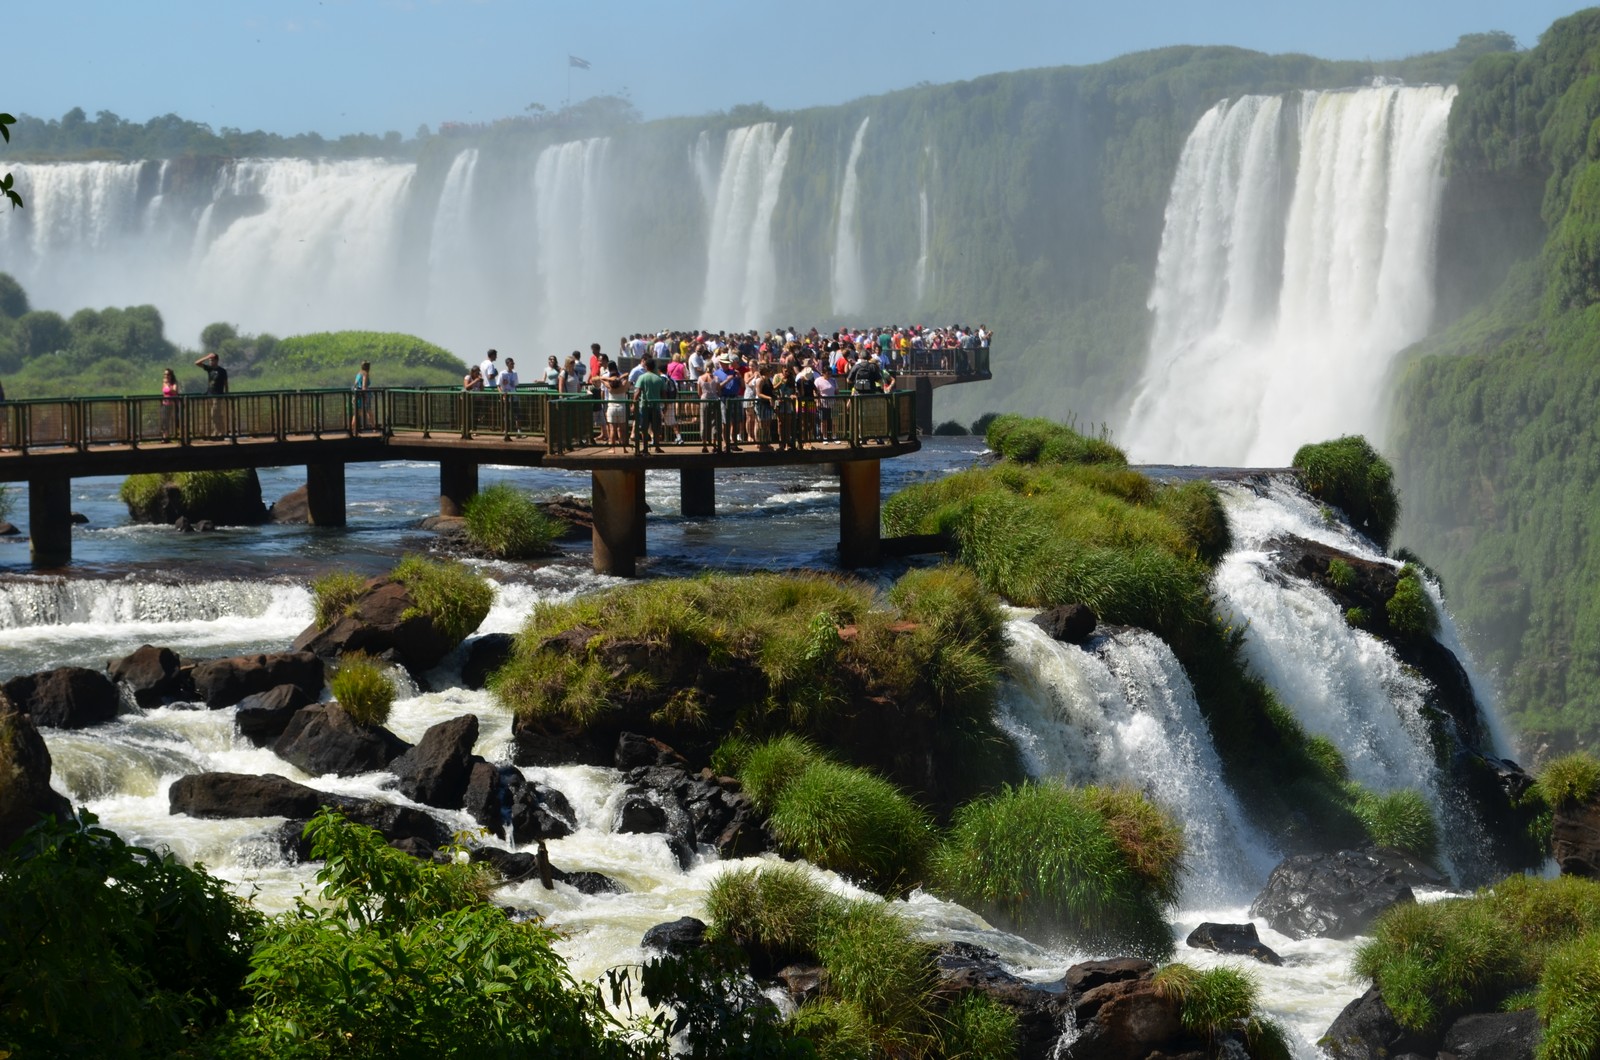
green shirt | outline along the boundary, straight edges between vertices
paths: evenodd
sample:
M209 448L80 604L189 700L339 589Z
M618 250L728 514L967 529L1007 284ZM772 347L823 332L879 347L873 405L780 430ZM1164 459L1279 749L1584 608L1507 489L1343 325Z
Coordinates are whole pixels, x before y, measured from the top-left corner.
M646 372L639 377L636 388L640 396L648 403L655 403L663 400L665 381L661 375L650 372Z

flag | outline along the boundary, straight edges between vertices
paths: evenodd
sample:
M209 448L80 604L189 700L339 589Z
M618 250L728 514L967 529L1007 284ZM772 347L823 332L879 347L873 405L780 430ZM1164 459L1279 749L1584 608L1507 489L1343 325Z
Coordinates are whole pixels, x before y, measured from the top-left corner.
M589 69L591 64L586 60L569 54L569 67L581 69Z

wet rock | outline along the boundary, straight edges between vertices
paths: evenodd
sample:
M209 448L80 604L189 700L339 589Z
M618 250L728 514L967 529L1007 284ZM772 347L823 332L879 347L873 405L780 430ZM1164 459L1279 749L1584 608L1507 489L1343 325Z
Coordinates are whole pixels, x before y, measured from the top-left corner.
M463 809L480 825L499 838L505 838L506 826L510 818L508 794L501 780L500 768L480 758L476 758L469 769L466 789L463 796Z
M15 710L30 716L34 725L45 728L80 729L104 723L116 717L120 704L119 695L113 682L101 672L81 667L63 667L52 670L14 677L4 683L3 692Z
M627 889L614 879L602 873L585 870L566 872L553 868L555 879L559 882L565 882L583 894L591 896L608 893L625 893Z
M1437 1037L1411 1031L1401 1026L1377 989L1373 987L1360 997L1349 1003L1334 1020L1319 1043L1332 1060L1384 1060L1408 1053L1416 1053L1431 1057L1437 1052L1439 1042Z
M0 851L7 849L43 816L64 820L71 818L72 808L68 800L50 786L52 760L47 745L30 717L18 711L4 694L0 692L0 762L8 763L11 775L7 782L0 785Z
M785 966L776 973L776 980L782 984L796 1005L801 1005L819 996L825 977L825 968L819 964L807 962Z
M540 878L541 874L538 856L527 852L515 852L492 846L480 846L472 849L470 855L471 861L490 864L508 883L517 883ZM609 893L624 893L626 889L614 879L602 873L582 870L569 872L547 865L551 882L565 883L586 895Z
M514 636L506 633L491 633L478 636L468 643L462 669L462 680L465 687L476 690L484 688L488 678L509 659L514 643Z
M358 651L377 656L390 652L409 669L423 672L435 666L460 642L444 635L428 616L419 611L415 600L404 585L386 578L370 581L348 610L327 627L319 627L314 623L298 636L292 646L325 658Z
M303 485L277 499L269 508L269 518L272 523L277 524L303 525L309 523L308 488Z
M616 768L623 770L652 766L673 766L687 771L688 763L681 755L660 740L625 731L619 738L614 758Z
M951 999L969 992L979 992L1012 1010L1017 1016L1017 1057L1037 1060L1052 1057L1067 1020L1071 1018L1073 993L1055 986L1032 983L1008 972L1002 967L998 954L981 946L962 942L945 942L938 947L934 961L938 994Z
M396 774L400 791L413 801L444 809L459 809L463 804L472 764L472 749L478 737L479 723L476 715L468 714L431 726L416 745L389 764L389 768Z
M525 781L513 792L510 817L514 842L520 845L543 839L559 839L571 834L576 826L576 819L570 803L560 791L534 781Z
M1078 645L1085 643L1094 632L1098 622L1097 615L1084 604L1069 604L1055 607L1035 615L1031 621L1055 640Z
M1128 981L1151 978L1155 970L1154 962L1141 958L1115 958L1078 963L1070 967L1063 977L1062 986L1074 994L1082 994L1108 983Z
M712 845L723 859L752 856L775 848L775 844L765 826L765 819L743 793L736 779L715 776L709 769L694 775L678 764L640 766L627 771L623 777L661 811L661 826L652 830L668 832L681 847L691 851L698 844ZM633 744L643 755L645 746L667 762L682 761L669 747L649 740L643 745ZM654 816L648 808L638 807L639 814Z
M1323 937L1346 939L1362 933L1381 913L1395 905L1414 901L1413 885L1438 886L1439 876L1403 857L1380 851L1344 851L1327 854L1297 855L1284 860L1272 872L1265 887L1249 908L1250 917L1264 919L1273 929L1293 938Z
M1174 1055L1189 1051L1182 1025L1180 1003L1177 996L1162 993L1148 977L1103 983L1077 996L1074 1002L1074 1015L1081 1032L1064 1053L1071 1060L1131 1060L1159 1052Z
M190 523L206 520L227 525L257 525L267 520L267 511L262 499L259 477L254 468L228 474L219 488L202 491L190 501L186 501L181 490L169 480L146 496L127 503L132 522L162 525L173 524L182 519Z
M277 774L256 775L214 772L183 776L174 781L169 791L169 812L198 818L217 819L278 816L292 818L310 818L327 802L327 795Z
M448 862L448 857L439 853L435 847L414 835L388 841L388 845L394 849L410 855L418 860L427 861L443 864Z
M299 686L292 684L281 684L267 691L245 697L237 706L235 724L240 733L258 747L270 746L281 736L293 716L299 711L315 702L314 697L309 695Z
M19 536L22 532L17 526L7 521L0 521L0 536Z
M646 794L638 793L627 796L617 813L614 829L616 833L629 834L635 833L644 834L665 833L668 828L668 817L665 809L654 802Z
M74 511L70 513L70 522L74 525L85 525L90 522L89 518L83 513Z
M349 776L386 768L411 747L383 726L363 725L357 722L341 707L334 703L317 703L302 709L294 714L273 748L276 754L311 776L334 775Z
M449 844L453 837L451 830L443 823L420 809L402 806L373 799L363 799L323 794L324 804L340 810L349 821L377 830L390 844L407 840L417 840L435 850ZM272 832L278 847L286 858L296 861L311 861L311 844L303 835L307 820L291 818Z
M166 647L157 647L146 644L123 658L110 661L107 667L112 680L128 688L139 707L156 706L180 696L187 683L181 669L181 661L177 653Z
M569 495L542 502L538 505L546 515L563 523L564 531L558 536L558 540L580 540L587 539L592 535L593 525L592 505L590 501Z
M1281 966L1283 962L1281 956L1260 941L1256 927L1253 923L1237 924L1223 924L1207 922L1201 924L1186 938L1186 945L1215 952L1248 956L1267 964Z
M214 532L216 529L216 524L211 519L201 519L194 523L194 528L197 532L206 533Z
M1449 1054L1460 1060L1532 1060L1542 1035L1537 1015L1532 1008L1518 1011L1472 1014L1457 1019L1445 1033L1441 1054Z
M186 534L195 532L195 527L186 516L179 516L171 522L173 527L178 533Z
M194 667L191 675L196 694L207 706L214 708L235 705L248 696L268 691L282 684L294 684L314 700L320 693L324 684L324 666L322 660L307 651L236 656L200 662Z
M1569 802L1555 808L1552 819L1551 854L1564 874L1600 879L1600 795L1583 802Z
M645 948L675 954L683 954L698 948L704 944L707 925L695 917L686 916L674 921L658 924L647 930L642 938L641 945Z

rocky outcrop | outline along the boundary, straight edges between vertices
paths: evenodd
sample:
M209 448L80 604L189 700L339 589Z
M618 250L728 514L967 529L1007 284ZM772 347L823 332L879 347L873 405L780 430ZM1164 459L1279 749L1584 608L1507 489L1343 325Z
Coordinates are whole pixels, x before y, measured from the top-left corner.
M935 959L938 992L950 998L969 992L979 992L1012 1010L1017 1017L1017 1057L1038 1060L1054 1056L1053 1050L1072 1017L1073 991L1059 989L1059 984L1043 985L1032 983L1004 970L996 953L979 946L962 942L946 942L938 948Z
M437 665L458 644L437 628L431 618L419 610L415 600L404 585L385 577L371 580L346 611L329 626L320 627L313 623L296 638L291 647L325 658L333 658L347 652L362 652L391 659L413 671L425 671Z
M593 515L590 501L570 495L566 495L549 500L538 502L538 506L546 516L558 521L564 528L557 540L585 540L591 537L593 529Z
M30 717L18 711L4 694L0 694L0 770L5 782L0 784L0 851L7 849L43 816L69 819L72 811L69 801L51 787L52 760L45 742Z
M1552 819L1551 842L1551 853L1563 874L1600 879L1600 795L1583 802L1569 802L1555 808Z
M418 743L390 763L388 768L398 776L398 789L412 801L444 809L456 809L462 807L474 758L472 750L478 736L479 726L477 715L468 714L431 726Z
M488 863L509 883L548 878L550 885L559 882L571 886L580 893L588 895L626 892L626 888L612 878L602 873L591 871L566 871L550 864L541 843L538 854L508 851L498 847L476 847L471 852L471 860Z
M191 674L196 696L209 707L215 708L235 705L249 696L265 692L284 684L293 684L314 700L319 696L324 684L324 666L322 660L309 652L298 651L249 655L222 658L198 663Z
M1297 855L1284 860L1272 871L1266 885L1249 908L1250 917L1263 919L1273 929L1292 938L1324 937L1346 939L1362 933L1383 912L1397 904L1414 902L1413 886L1444 886L1443 878L1396 852L1379 850L1345 851L1328 854Z
M118 713L120 700L116 687L108 677L97 671L79 667L62 667L53 670L13 677L3 685L4 695L16 711L30 716L34 725L46 728L77 729L90 727L112 720Z
M1197 926L1186 939L1186 945L1215 952L1247 956L1270 965L1281 966L1283 962L1281 956L1261 942L1254 923L1236 924L1224 924L1205 922Z
M477 637L468 643L462 669L462 682L467 687L475 690L484 688L489 677L509 659L515 640L514 635L503 633L489 633Z
M303 485L277 499L271 506L268 514L271 522L275 524L294 525L303 525L309 523L308 487Z
M1055 640L1077 645L1085 643L1094 632L1098 622L1097 615L1084 604L1069 604L1051 608L1034 616L1031 621Z
M107 668L111 679L129 689L138 707L151 707L183 697L186 693L192 695L193 690L177 653L166 647L156 647L147 644L121 659L109 661Z
M257 525L267 520L267 509L263 503L259 477L254 469L225 472L225 479L218 488L194 491L195 495L186 501L181 487L169 480L147 494L128 501L129 518L135 523L172 524L181 518L192 524L207 521L220 525Z
M282 684L264 692L248 696L239 702L235 717L235 724L240 733L257 746L270 746L281 736L294 714L316 701L298 685Z
M617 830L667 833L682 860L687 860L697 844L711 845L723 859L752 856L776 847L762 817L734 779L716 776L709 768L693 774L682 764L682 758L663 744L655 752L670 764L641 766L625 771L623 778L630 786L619 815Z
M434 852L450 843L454 835L447 825L421 810L376 800L346 799L330 795L328 805L339 810L354 823L369 827L380 833L392 845L424 860L430 859ZM290 861L308 861L312 856L310 843L303 834L307 820L291 819L272 831L272 837L281 854Z
M1458 1060L1533 1060L1542 1035L1536 1012L1532 1008L1511 1012L1497 1012L1466 1015L1456 1020L1445 1033L1440 1054L1452 1056Z
M686 916L674 921L658 924L647 930L641 940L641 947L671 954L684 954L698 948L704 944L708 924L694 917Z
M410 745L382 726L360 724L336 703L318 703L301 709L293 716L272 749L277 755L311 776L333 775L348 776L383 769L410 749Z
M504 838L511 819L511 789L506 780L508 773L520 786L523 777L513 766L498 767L480 758L473 761L470 767L462 807L476 822L497 837Z
M519 775L513 780L502 775L502 782L510 781L510 821L514 843L521 845L540 840L557 839L570 835L576 826L576 818L569 801L560 791L535 781L525 781Z

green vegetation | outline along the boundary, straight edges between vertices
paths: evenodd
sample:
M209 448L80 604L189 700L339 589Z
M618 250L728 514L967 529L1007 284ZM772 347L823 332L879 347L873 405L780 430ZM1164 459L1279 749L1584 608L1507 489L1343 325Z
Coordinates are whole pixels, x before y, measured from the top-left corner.
M1538 771L1536 786L1541 797L1553 808L1590 801L1600 790L1600 760L1587 751L1579 751L1550 761Z
M1009 1060L1017 1055L1017 1014L1013 1011L983 994L968 994L958 999L945 1013L945 1027L941 1035L947 1050L945 1056L967 1060Z
M277 341L268 354L246 364L237 375L239 389L349 389L359 363L370 360L373 365L372 386L395 387L438 385L459 386L462 373L462 360L443 348L407 334L364 331L340 331L293 336Z
M1361 436L1345 436L1332 441L1305 445L1296 451L1290 465L1300 471L1307 490L1315 497L1342 510L1353 527L1362 531L1382 549L1387 549L1400 517L1400 503L1394 484L1394 469Z
M1355 583L1355 571L1345 560L1334 558L1328 562L1327 575L1328 580L1337 590L1347 590Z
M958 421L949 420L939 423L932 432L934 436L964 436L968 434L968 428Z
M1394 590L1385 606L1390 625L1398 636L1405 638L1418 639L1434 636L1438 629L1438 614L1416 568L1408 564L1402 570Z
M136 519L154 519L157 514L154 507L160 499L162 490L170 484L178 489L184 510L193 514L193 518L210 518L220 521L236 515L260 510L261 501L259 481L254 470L189 471L169 474L147 473L127 476L119 490L119 498L127 505L130 515Z
M1600 1053L1600 930L1592 930L1553 949L1547 957L1535 1000L1536 1011L1545 1028L1545 1036L1537 1050L1537 1060L1589 1060Z
M1222 967L1201 971L1179 962L1158 969L1153 984L1165 995L1180 1000L1182 1026L1188 1033L1206 1039L1209 1055L1221 1055L1223 1039L1234 1034L1242 1038L1249 1056L1257 1060L1288 1060L1292 1055L1284 1030L1277 1022L1260 1014L1258 1006L1258 985L1251 975L1238 969Z
M395 694L393 682L379 663L363 653L356 652L343 655L335 672L328 683L336 701L357 723L369 726L381 726L388 720Z
M1136 793L1092 788L1073 789L1054 783L1029 783L967 804L956 810L949 835L934 854L931 864L932 888L1020 931L1064 936L1080 944L1121 949L1159 957L1169 954L1172 942L1162 914L1177 898L1182 852L1181 829Z
M1422 793L1414 789L1402 789L1380 795L1352 784L1354 795L1353 811L1365 829L1370 842L1376 846L1396 849L1431 862L1436 857L1438 837L1437 826L1428 802Z
M558 522L546 515L529 494L506 483L497 483L481 491L468 500L463 511L467 538L474 547L500 559L523 559L549 553L562 528Z
M354 572L341 571L330 573L314 580L311 585L316 626L326 628L342 617L353 614L356 602L368 586L369 580Z
M1110 442L1104 428L1097 437L1084 436L1071 425L1061 425L1047 419L1008 415L997 416L988 425L985 437L988 447L1003 457L1023 463L1066 464L1127 464L1126 456Z
M1568 876L1549 880L1514 876L1468 898L1394 907L1376 923L1372 939L1358 948L1354 971L1378 986L1402 1026L1438 1032L1462 1012L1492 1010L1504 1002L1526 1001L1528 991L1536 987L1540 1019L1547 1025L1539 1056L1588 1056L1594 1024L1587 1022L1596 995L1591 991L1579 996L1569 991L1572 984L1592 974L1600 936L1600 883Z
M416 555L407 555L390 573L389 577L405 586L415 603L417 612L428 617L439 632L448 639L459 642L476 630L488 613L493 603L494 591L487 581L464 564L447 560L432 560Z

